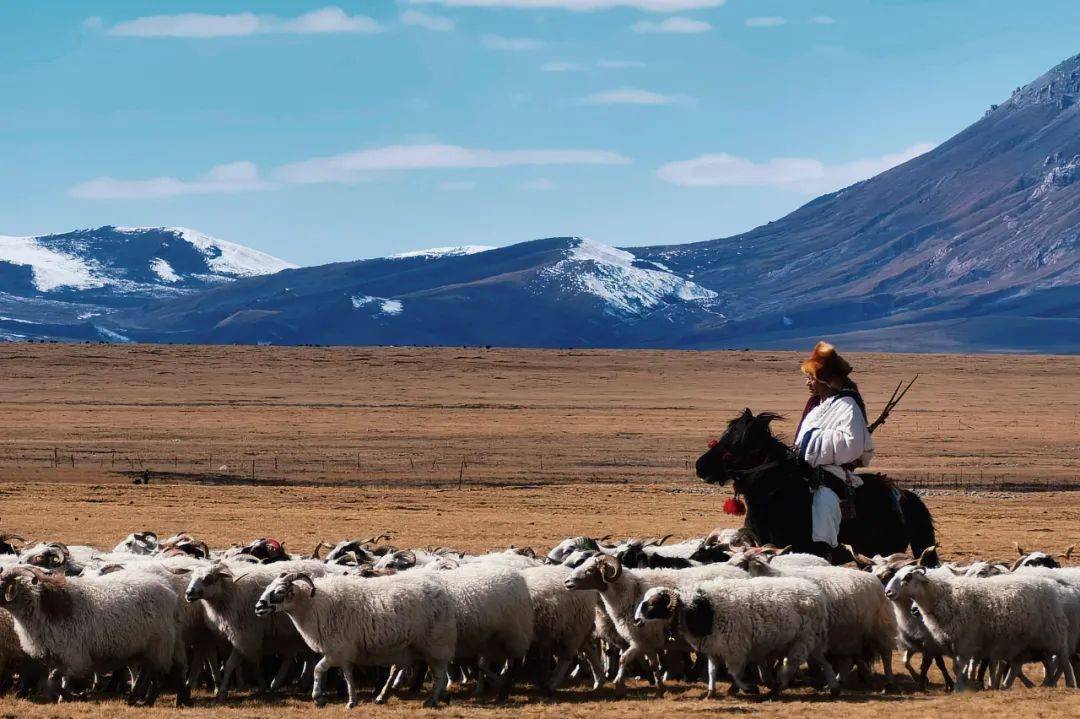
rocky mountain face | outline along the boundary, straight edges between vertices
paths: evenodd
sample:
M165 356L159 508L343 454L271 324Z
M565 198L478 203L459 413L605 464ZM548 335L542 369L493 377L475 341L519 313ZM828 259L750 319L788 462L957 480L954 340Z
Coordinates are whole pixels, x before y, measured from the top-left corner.
M1016 92L975 123L932 151L875 177L814 200L785 217L738 236L690 244L618 249L579 238L550 238L493 249L482 247L438 248L386 258L297 269L268 256L186 230L105 228L39 238L0 238L0 329L10 337L109 338L148 341L650 347L801 347L824 335L853 348L901 351L1080 351L1080 59L1077 55Z

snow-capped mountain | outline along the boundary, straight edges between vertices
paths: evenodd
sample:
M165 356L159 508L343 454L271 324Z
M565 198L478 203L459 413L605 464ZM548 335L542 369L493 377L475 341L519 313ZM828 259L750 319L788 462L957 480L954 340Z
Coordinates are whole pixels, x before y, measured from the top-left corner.
M433 344L460 343L547 346L622 344L629 336L642 343L658 343L674 327L724 324L724 316L711 305L717 294L655 263L639 261L632 253L580 238L549 238L498 248L423 251L384 258L299 269L242 281L116 317L117 330L132 338L198 342L290 342L396 344Z
M59 234L30 237L0 236L0 335L15 338L42 336L89 338L110 337L95 324L95 320L123 308L176 297L237 279L276 272L294 266L264 253L186 228L125 228L108 226Z
M186 230L125 230L110 227L43 238L0 238L0 332L9 337L98 338L180 342L251 342L346 344L458 344L553 347L806 347L821 336L840 341L846 348L929 351L1080 351L1080 59L1077 55L1016 92L974 124L929 152L875 177L814 200L785 217L739 236L690 244L620 249L577 237L548 238L494 248L471 246L431 248L389 257L303 268Z

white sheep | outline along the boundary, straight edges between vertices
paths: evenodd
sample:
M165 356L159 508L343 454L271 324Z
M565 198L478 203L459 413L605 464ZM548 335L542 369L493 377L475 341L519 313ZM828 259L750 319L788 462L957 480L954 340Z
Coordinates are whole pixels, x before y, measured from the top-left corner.
M485 680L495 679L494 666L510 661L511 666L500 687L499 700L505 700L511 688L521 661L527 653L533 637L533 614L529 590L521 572L501 566L480 562L445 571L432 569L425 570L442 584L453 602L457 624L457 644L455 648L455 660L476 659L478 671L477 693L483 693Z
M184 674L186 667L183 642L177 641L178 597L168 584L159 578L118 573L100 577L66 578L61 574L30 565L5 568L0 577L0 605L13 615L15 632L27 654L57 670L68 678L85 678L96 672L110 671L130 665L139 665L139 677L128 699L133 702L143 697L146 705L153 705L160 689L160 676L173 672L178 685L177 706L191 703ZM58 695L57 673L50 680L49 693L54 697Z
M936 665L942 675L947 690L953 690L954 682L944 662L944 650L935 640L926 626L917 607L910 601L890 598L897 627L897 645L903 652L903 665L920 688L927 687L929 670L932 664ZM871 559L852 551L857 566L866 570L885 587L899 569L914 564L916 560L906 554L897 554L886 557L877 555ZM947 568L940 566L928 569L929 575L947 577L952 573ZM916 652L922 655L920 669L916 669L912 663L913 656ZM936 551L936 547L930 547L925 552Z
M359 695L353 672L355 666L390 666L390 675L375 701L380 704L386 701L395 673L394 668L422 661L430 667L434 684L424 706L436 706L444 697L448 680L447 669L457 642L457 622L454 603L445 587L433 573L419 572L365 579L348 576L328 576L317 579L303 572L290 572L273 580L264 590L255 605L255 612L263 617L280 612L287 616L310 648L322 656L314 669L313 701L321 707L325 702L324 684L326 671L335 667L343 671L348 691L350 709L358 703Z
M327 566L313 559L265 564L214 562L194 569L183 567L171 569L178 575L191 577L184 594L188 602L204 602L207 619L217 632L230 644L231 650L225 663L216 695L220 700L227 698L232 677L243 660L255 665L257 679L262 683L261 664L263 656L277 654L283 661L270 686L271 691L276 690L287 675L295 658L305 652L307 647L291 622L286 617L276 616L262 618L254 615L252 608L265 588L283 572L303 572L315 577L327 574Z
M818 665L824 672L829 689L834 692L838 686L834 671L825 655L827 643L827 600L819 587L811 581L793 578L769 578L750 581L735 579L717 579L702 583L694 590L654 587L648 590L635 610L634 623L639 627L671 624L689 645L708 658L708 698L713 698L719 665L725 664L733 679L732 689L756 694L757 688L746 681L745 672L748 664L769 667L776 661L783 661L783 668L771 687L776 694L787 686L797 669L808 660Z
M887 687L893 684L892 657L897 631L894 613L879 581L867 573L848 568L793 565L781 568L769 561L768 555L758 555L747 560L746 567L752 577L795 577L812 581L821 588L827 601L828 613L828 655L844 677L853 663L863 668L864 681L868 679L867 663L877 659L881 660Z
M1033 655L1050 659L1054 672L1065 672L1067 686L1075 687L1075 677L1069 661L1069 623L1061 603L1059 589L1052 580L1039 577L1014 575L979 578L930 576L924 566L908 566L899 570L889 582L885 592L890 599L914 602L932 636L954 659L954 673L957 677L955 690L966 689L969 679L965 670L979 660L989 660L992 668L991 685L1008 688L1021 669L1023 660ZM1009 670L1002 683L997 675L999 662L1007 663Z
M550 690L557 689L562 683L573 661L581 654L588 663L594 678L593 689L600 688L605 678L594 628L599 599L595 591L569 591L565 585L571 571L568 567L556 565L530 568L521 573L528 588L534 617L533 652L542 656L555 655L557 662L545 685Z
M614 681L616 690L621 693L625 690L626 673L630 665L643 656L655 673L658 694L663 695L665 688L660 666L660 653L668 647L665 629L655 624L635 626L633 622L634 610L648 589L658 586L680 589L689 588L704 581L717 578L744 578L748 575L740 569L723 564L716 564L684 569L670 569L642 570L624 569L617 559L601 554L589 559L572 571L565 584L568 588L576 590L595 590L599 592L604 608L616 631L628 646L619 658L619 669Z

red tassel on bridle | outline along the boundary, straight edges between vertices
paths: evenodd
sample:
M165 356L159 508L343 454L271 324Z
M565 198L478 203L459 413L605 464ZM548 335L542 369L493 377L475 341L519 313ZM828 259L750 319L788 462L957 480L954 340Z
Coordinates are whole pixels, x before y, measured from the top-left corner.
M746 514L746 506L737 494L736 495L726 500L723 505L723 511L727 514L735 516L741 516Z

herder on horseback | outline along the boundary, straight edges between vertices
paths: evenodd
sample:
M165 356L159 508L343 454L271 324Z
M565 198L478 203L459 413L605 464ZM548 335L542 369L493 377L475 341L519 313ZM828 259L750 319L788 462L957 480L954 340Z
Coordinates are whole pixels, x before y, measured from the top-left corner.
M855 382L851 380L852 366L839 355L833 345L823 341L817 344L810 355L801 365L810 394L796 433L794 447L799 456L813 471L808 473L813 494L811 508L813 551L820 556L830 556L837 547L841 523L844 516L842 505L850 507L849 496L864 483L853 470L870 465L874 447L869 429L865 403Z
M725 432L709 443L709 450L696 461L695 472L701 480L717 486L732 485L735 495L724 502L725 513L745 516L744 525L758 542L816 554L840 564L851 559L847 544L860 554L885 556L909 549L929 566L937 565L935 528L928 508L913 491L899 489L886 475L854 472L856 467L866 467L873 454L872 432L882 424L915 381L899 383L877 419L867 424L865 404L850 376L853 368L827 343L821 342L802 365L811 394L792 445L772 434L771 423L782 416L766 411L755 414L748 408L728 423Z

